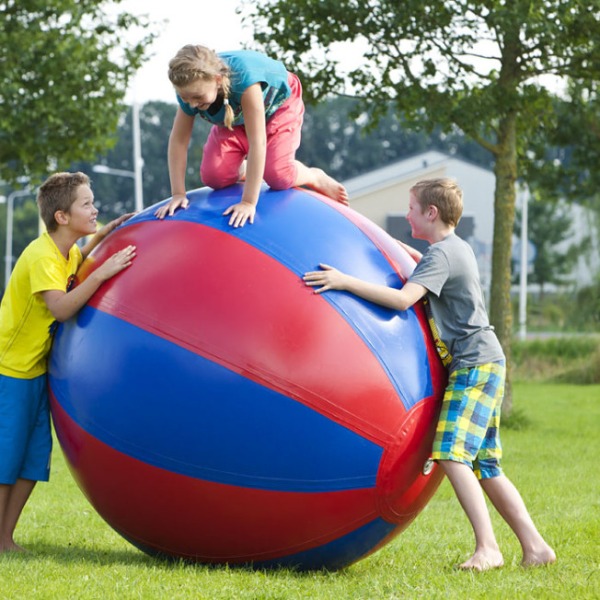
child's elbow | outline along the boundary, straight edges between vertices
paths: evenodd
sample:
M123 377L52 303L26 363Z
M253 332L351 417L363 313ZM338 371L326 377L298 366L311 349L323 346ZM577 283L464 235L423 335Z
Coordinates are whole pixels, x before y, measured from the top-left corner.
M407 301L403 299L402 299L397 303L396 308L399 311L405 311L409 309L412 305Z
M63 323L68 320L69 317L66 315L61 311L51 311L51 313L55 321L59 323Z

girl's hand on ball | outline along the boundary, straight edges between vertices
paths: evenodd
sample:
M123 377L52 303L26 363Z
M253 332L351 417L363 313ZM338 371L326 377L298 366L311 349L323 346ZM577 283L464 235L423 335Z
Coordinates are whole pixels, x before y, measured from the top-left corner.
M256 206L247 202L240 202L229 207L223 212L223 216L231 215L229 221L229 225L235 227L243 227L247 222L253 224L256 211Z

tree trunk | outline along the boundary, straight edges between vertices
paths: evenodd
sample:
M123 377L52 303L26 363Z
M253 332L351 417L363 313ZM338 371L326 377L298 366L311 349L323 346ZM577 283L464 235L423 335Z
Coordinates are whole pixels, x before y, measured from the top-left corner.
M512 325L512 309L510 293L511 283L511 266L512 238L515 216L517 160L516 135L516 113L509 113L501 120L498 132L497 154L495 164L496 185L495 192L495 208L490 311L490 319L505 353L506 357L507 374L503 413L507 415L512 411L511 360Z

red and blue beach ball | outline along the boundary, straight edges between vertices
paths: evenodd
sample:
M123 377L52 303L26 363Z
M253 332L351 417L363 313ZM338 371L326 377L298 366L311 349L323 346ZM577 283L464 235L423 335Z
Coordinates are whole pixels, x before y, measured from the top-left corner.
M52 413L58 438L73 475L88 500L109 525L138 548L150 554L209 563L251 564L257 568L287 566L303 569L340 569L376 551L407 527L433 495L443 477L440 469L428 460L445 379L421 304L405 312L387 310L340 291L316 295L300 278L323 262L370 281L400 287L415 263L385 232L351 209L304 190L275 191L263 188L254 225L231 229L222 211L241 197L240 185L218 191L203 188L190 193L190 207L160 222L153 216L158 204L131 218L100 244L81 268L80 282L115 251L130 243L138 247L133 265L104 284L75 318L59 326L50 359L49 378Z

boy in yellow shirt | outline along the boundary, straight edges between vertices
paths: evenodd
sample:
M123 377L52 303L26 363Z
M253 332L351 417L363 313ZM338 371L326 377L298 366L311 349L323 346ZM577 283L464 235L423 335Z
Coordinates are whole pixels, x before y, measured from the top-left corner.
M39 188L37 200L41 218L48 230L28 245L17 261L0 306L0 553L23 549L14 542L13 534L22 511L37 481L47 481L49 477L50 456L52 443L46 381L47 359L51 345L53 323L66 321L79 311L102 283L129 266L135 256L135 247L128 246L115 253L78 286L69 291L68 286L83 260L100 241L131 215L124 215L96 231L98 210L94 206L94 198L87 174L62 172L51 175ZM94 234L91 240L81 249L75 244L79 239Z

